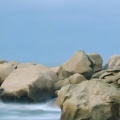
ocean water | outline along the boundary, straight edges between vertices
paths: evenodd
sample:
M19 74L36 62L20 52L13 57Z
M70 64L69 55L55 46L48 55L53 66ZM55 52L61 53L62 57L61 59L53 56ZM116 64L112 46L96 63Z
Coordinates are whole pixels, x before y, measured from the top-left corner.
M0 102L0 120L58 120L60 119L61 111L58 107L52 105L51 101L49 102L44 103L30 104L6 104L1 101Z

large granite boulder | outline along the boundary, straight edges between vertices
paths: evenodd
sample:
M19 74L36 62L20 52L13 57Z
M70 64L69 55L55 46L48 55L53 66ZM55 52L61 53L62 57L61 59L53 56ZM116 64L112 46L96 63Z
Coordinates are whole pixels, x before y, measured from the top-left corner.
M4 64L0 64L0 86L2 84L5 79L10 75L8 74L11 74L15 69L11 64L7 63L2 63Z
M44 69L46 68L40 65L38 65L36 66L25 68L20 68L13 71L6 79L1 86L1 91L0 89L1 97L2 101L5 102L37 102L41 101L46 100L50 97L55 94L54 85L58 80L57 74L53 72L53 71L49 69Z
M103 59L102 58L99 54L95 53L91 53L93 54L89 54L89 58L90 56L95 62L95 64L94 71L97 72L103 69L102 67Z
M96 81L97 80L92 80L88 81L84 81L79 84L75 85L69 85L64 87L60 90L58 92L58 101L59 105L62 110L61 120L120 120L120 91L116 88L109 84Z
M110 69L120 69L120 55L113 55L115 56L111 56L110 59L109 59L107 64L105 68Z
M94 69L95 61L91 58L83 51L79 51L75 53L70 60L69 60L60 66L59 70L58 71L58 75L59 79L63 79L67 78L76 73L78 73L84 75L85 77L89 79L92 75L94 72L93 67Z

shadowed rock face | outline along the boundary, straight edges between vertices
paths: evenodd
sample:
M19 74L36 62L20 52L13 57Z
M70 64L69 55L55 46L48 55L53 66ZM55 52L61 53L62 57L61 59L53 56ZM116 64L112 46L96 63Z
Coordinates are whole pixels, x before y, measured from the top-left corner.
M102 66L103 61L102 57L98 54L97 53L93 53L88 55L90 57L95 61L94 72L97 72L103 69Z
M75 53L70 60L69 60L62 65L60 67L58 71L58 76L60 79L64 79L69 77L74 74L77 73L84 75L86 78L90 78L94 72L93 68L94 68L95 63L94 60L87 55L86 56L85 52L81 51L79 51Z
M99 82L95 80L90 80L92 81L84 81L77 85L69 85L64 87L60 90L58 92L58 98L59 106L61 107L62 111L61 120L120 120L120 91L111 85L110 85L106 83Z
M1 98L3 102L36 102L46 100L46 99L54 94L55 94L54 88L54 84L58 81L58 78L56 74L52 70L48 69L45 67L37 65L38 66L35 66L27 68L21 68L17 69L7 77L3 84L1 86Z

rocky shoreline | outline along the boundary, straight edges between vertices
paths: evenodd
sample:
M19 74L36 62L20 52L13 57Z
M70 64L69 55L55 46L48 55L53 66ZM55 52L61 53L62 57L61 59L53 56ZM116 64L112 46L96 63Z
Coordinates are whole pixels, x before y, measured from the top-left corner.
M77 51L71 58L60 66L51 68L45 66L40 64L26 63L19 63L15 61L9 62L5 60L0 60L0 97L3 102L8 103L10 102L15 103L34 103L48 100L57 97L57 104L61 109L62 113L61 114L61 120L120 120L120 55L115 55L111 57L108 61L104 67L103 64L103 60L101 56L97 53L87 54L83 51Z

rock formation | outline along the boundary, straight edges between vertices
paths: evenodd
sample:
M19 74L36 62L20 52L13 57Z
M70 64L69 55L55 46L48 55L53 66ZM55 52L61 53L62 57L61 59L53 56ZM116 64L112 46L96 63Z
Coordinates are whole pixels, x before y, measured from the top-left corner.
M69 60L60 66L59 70L58 71L58 75L59 79L63 79L67 78L76 73L82 74L83 75L87 78L89 79L93 75L94 71L93 69L95 64L95 61L91 58L83 51L79 51L75 53L70 60Z
M83 51L77 51L71 58L60 66L56 67L49 68L45 66L40 64L28 63L19 63L15 61L8 62L4 60L0 60L0 97L3 102L38 102L42 101L47 100L51 97L57 97L57 102L62 111L61 120L120 120L120 55L115 55L110 58L108 62L103 69L102 65L103 61L102 57L98 53L87 54Z
M84 81L79 84L75 85L68 85L64 87L59 91L58 92L58 100L60 107L62 110L61 120L120 120L120 91L111 85L106 83L99 82L96 80L92 80L88 81Z
M36 102L48 99L48 97L49 97L55 94L54 88L54 84L58 81L58 77L57 76L52 70L48 69L45 69L47 68L40 65L36 65L38 66L34 66L26 68L20 68L15 70L9 75L1 86L1 92L2 90L1 97L2 101L5 102Z

